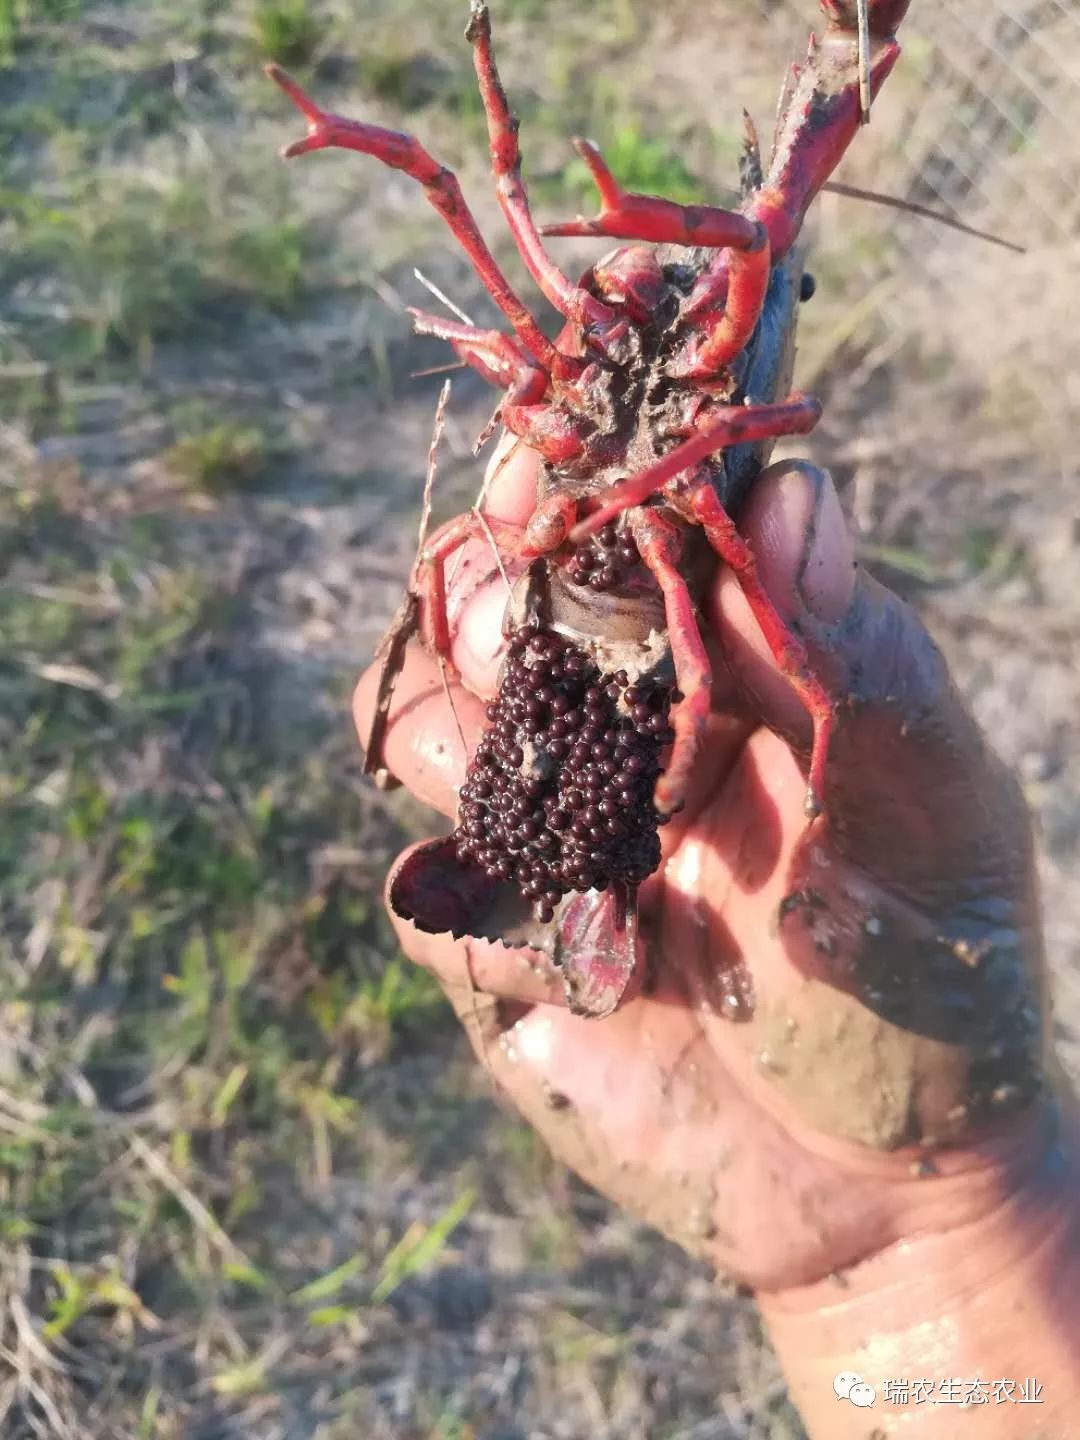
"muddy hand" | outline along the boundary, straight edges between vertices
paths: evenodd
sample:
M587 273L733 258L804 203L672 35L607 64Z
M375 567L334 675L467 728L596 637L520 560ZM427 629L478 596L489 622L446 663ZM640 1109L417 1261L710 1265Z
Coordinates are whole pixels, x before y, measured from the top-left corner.
M827 475L791 462L762 477L742 522L774 602L802 635L838 707L823 815L809 830L803 812L809 719L764 646L738 586L721 574L708 597L716 708L686 811L665 831L665 862L641 893L653 975L648 989L602 1023L574 1018L561 1007L561 985L526 953L397 929L405 951L437 975L498 1084L568 1163L609 1196L761 1292L815 1282L950 1214L951 1222L996 1206L1039 1137L1026 1118L1041 1084L1044 1037L1041 967L1028 821L1015 784L988 753L921 624L901 602L855 568L839 503ZM386 755L391 768L420 798L452 817L466 761L434 661L413 645L391 711ZM480 544L467 552L450 589L458 717L472 745L497 675L505 588L488 550ZM535 504L535 461L521 453L504 466L489 499L493 515L520 524ZM356 691L359 728L364 734L375 686L370 671Z

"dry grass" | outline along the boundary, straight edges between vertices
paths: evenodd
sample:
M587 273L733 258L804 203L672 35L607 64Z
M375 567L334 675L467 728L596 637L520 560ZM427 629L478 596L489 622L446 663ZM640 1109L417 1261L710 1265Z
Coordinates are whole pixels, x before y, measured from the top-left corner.
M347 693L396 602L410 551L436 382L407 376L443 358L433 343L408 340L402 307L421 299L414 263L482 315L469 275L414 192L375 167L333 156L284 172L272 156L296 124L257 72L266 50L311 71L340 108L419 127L461 171L490 235L502 235L484 178L480 123L457 3L350 6L335 0L221 6L55 2L0 8L0 398L0 738L0 907L0 1427L5 1435L168 1440L610 1436L705 1440L799 1435L752 1308L578 1186L486 1095L429 984L396 957L378 900L383 872L398 842L430 823L407 799L378 797L362 783L347 724ZM1038 213L1038 243L1023 261L832 199L812 226L820 295L807 314L801 363L830 401L813 451L846 481L868 555L920 600L1000 749L1021 768L1043 825L1049 939L1061 982L1060 1026L1075 1057L1080 910L1068 883L1080 849L1075 478L1067 447L1080 368L1065 301L1077 293L1074 90L1040 80L1054 109L1008 113L1015 133L963 192L959 124L986 149L990 118L947 102L960 9L946 4L913 43L847 178L910 189L942 135L951 136L957 171L933 171L950 201L1003 230ZM691 33L686 4L502 0L495 13L544 213L577 207L582 180L564 138L581 129L607 144L624 176L673 194L724 193L745 102L763 117L814 6L717 4ZM476 487L470 443L491 401L470 382L456 383L437 503L447 512ZM1074 23L1044 14L1039 64L1078 52Z

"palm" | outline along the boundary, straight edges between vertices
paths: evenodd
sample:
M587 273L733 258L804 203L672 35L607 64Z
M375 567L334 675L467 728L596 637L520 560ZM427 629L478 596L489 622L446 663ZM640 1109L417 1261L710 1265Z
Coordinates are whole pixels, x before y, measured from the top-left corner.
M804 978L795 962L804 933L796 911L791 926L777 923L804 831L804 778L786 746L763 728L751 733L716 719L722 768L698 812L671 836L665 865L641 898L656 983L599 1025L554 1005L536 1004L522 1014L485 1003L474 986L542 999L552 981L525 968L525 958L488 944L424 938L423 957L447 987L484 1063L559 1157L612 1199L754 1288L771 1288L819 1278L879 1245L895 1219L893 1179L911 1160L878 1155L850 1140L882 1138L907 1122L904 1076L913 1073L911 1045L899 1043L890 1026L824 981ZM867 1112L857 1099L867 1079L866 1057L891 1048L893 1113Z
M801 748L806 718L762 646L736 586L722 576L707 606L715 661L714 710L687 809L665 833L665 861L640 896L652 977L645 991L601 1023L562 1009L559 977L519 951L398 928L406 950L438 975L494 1078L562 1159L609 1196L758 1290L814 1281L871 1253L913 1222L927 1146L949 1145L934 1162L943 1169L971 1163L965 1149L995 1112L1025 1098L1038 1064L1038 957L1026 821L1015 789L986 755L920 626L891 596L865 584L850 598L850 560L839 560L837 622L817 625L818 663L834 694L858 700L841 715L829 778L828 815L807 830L804 775L782 732ZM420 797L452 816L466 760L434 661L413 645L395 696L387 744L389 766ZM498 670L502 593L488 555L472 553L461 567L450 605L460 683L453 688L457 715L471 750ZM763 570L782 565L784 545L769 535L770 511L789 503L767 495L753 499L749 523L760 527ZM527 512L534 489L527 470L499 497L509 521ZM362 735L375 688L371 671L357 691ZM966 962L992 932L996 968Z

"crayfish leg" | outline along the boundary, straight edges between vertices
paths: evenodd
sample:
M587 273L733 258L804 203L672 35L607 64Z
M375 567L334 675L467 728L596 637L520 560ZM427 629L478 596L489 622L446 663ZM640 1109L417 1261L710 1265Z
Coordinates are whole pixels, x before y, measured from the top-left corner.
M506 428L552 464L564 464L579 457L583 452L585 444L581 423L558 407L542 404L515 404L512 396L508 396L501 409L501 416Z
M452 639L447 608L445 567L448 559L471 540L482 539L495 548L495 560L509 587L509 581L503 566L503 554L517 559L522 553L523 532L520 526L471 509L448 523L420 550L415 567L413 588L419 596L434 652L448 661L452 660Z
M572 543L579 544L627 509L640 504L682 473L691 470L708 456L728 447L786 435L808 433L820 419L821 405L814 397L796 391L784 401L770 404L717 407L709 412L697 433L681 443L644 470L592 497L588 514L575 526L569 537Z
M693 333L668 365L668 373L677 378L707 378L715 375L737 355L748 343L760 317L771 274L771 250L765 225L756 225L755 243L744 249L731 251L726 263L726 296L723 310L718 315L695 321L699 333ZM685 319L689 312L689 301L683 312Z
M761 580L753 551L720 502L709 480L704 477L687 498L689 511L703 529L712 548L734 574L776 663L810 714L813 732L806 798L804 808L808 818L813 819L822 812L826 768L835 718L835 705L820 679L814 674L806 647L781 616Z
M347 119L323 110L278 64L267 65L266 72L301 112L307 121L308 135L283 149L285 159L332 147L370 155L386 165L401 170L421 185L430 204L441 215L467 255L486 290L506 316L528 353L551 374L568 377L581 373L582 363L562 354L545 335L501 271L465 201L455 174L437 162L415 137L373 125Z
M490 150L498 200L524 262L543 294L562 315L580 325L604 325L615 321L616 313L561 272L547 253L534 220L521 173L521 154L518 138L518 124L510 109L496 66L491 41L490 13L484 0L471 0L469 24L465 36L473 45L474 63L488 126ZM565 368L551 373L565 375Z
M412 318L414 333L450 342L460 359L497 387L504 388L517 382L519 376L526 371L543 377L543 384L538 393L542 395L547 383L547 372L532 370L524 353L507 335L495 330L487 330L409 306L408 312Z
M678 527L652 510L634 509L627 518L643 561L655 578L663 594L665 614L677 685L683 696L672 709L671 722L676 736L667 766L657 781L653 804L661 815L671 816L683 807L689 782L711 706L712 672L689 588L678 567L682 546Z

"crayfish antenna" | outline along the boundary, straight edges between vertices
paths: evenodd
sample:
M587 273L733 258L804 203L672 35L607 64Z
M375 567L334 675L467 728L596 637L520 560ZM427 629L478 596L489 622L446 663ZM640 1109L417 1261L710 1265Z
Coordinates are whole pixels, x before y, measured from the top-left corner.
M414 267L413 272L416 279L458 319L466 325L474 325L472 318L459 306L418 267Z
M849 198L880 205L924 218L966 235L1022 255L1027 253L1026 247L993 233L974 227L943 211L906 199L835 181L828 181L820 188L825 191Z

